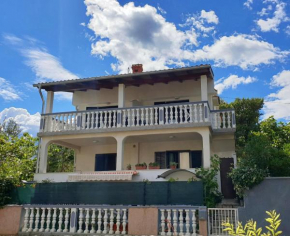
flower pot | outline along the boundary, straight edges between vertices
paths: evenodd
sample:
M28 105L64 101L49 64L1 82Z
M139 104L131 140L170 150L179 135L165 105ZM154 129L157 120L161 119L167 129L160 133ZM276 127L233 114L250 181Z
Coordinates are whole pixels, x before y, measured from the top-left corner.
M131 170L131 167L127 167L127 170Z
M160 166L149 166L149 169L160 169Z
M136 168L136 170L143 170L147 169L147 166L135 166Z
M177 166L174 165L170 166L170 169L176 169L176 167Z

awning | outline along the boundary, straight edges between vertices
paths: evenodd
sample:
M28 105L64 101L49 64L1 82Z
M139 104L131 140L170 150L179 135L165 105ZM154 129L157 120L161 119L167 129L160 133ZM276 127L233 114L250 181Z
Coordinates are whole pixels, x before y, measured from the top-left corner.
M93 172L81 173L69 174L68 176L68 180L69 182L88 181L128 181L132 180L132 176L138 174L138 172L134 171L109 171L105 172Z
M160 175L157 176L157 178L164 178L164 179L170 175L177 172L188 172L192 174L194 177L195 175L195 177L198 181L199 179L196 175L196 174L188 170L184 169L173 169L166 171Z

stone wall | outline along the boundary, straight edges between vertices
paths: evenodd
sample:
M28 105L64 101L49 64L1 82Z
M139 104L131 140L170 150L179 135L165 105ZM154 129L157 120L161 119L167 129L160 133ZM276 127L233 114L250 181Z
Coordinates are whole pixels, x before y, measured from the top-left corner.
M282 235L290 235L290 227L289 223L290 215L290 205L289 201L290 197L290 178L276 177L278 178L266 178L263 182L247 192L244 201L244 207L239 209L239 221L245 222L250 219L257 221L259 227L263 227L268 224L265 223L265 218L267 218L265 211L274 210L281 214L282 224L281 222L280 230L284 231Z
M2 209L0 209L0 235L14 235L18 234L20 226L22 209L22 206L7 206Z

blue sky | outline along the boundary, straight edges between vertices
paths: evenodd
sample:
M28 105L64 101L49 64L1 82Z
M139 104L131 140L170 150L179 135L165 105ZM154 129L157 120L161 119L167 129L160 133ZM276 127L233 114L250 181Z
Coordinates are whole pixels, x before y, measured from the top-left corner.
M155 1L77 0L52 0L48 1L34 0L27 1L9 0L0 0L0 121L9 117L14 117L24 130L35 134L38 129L41 101L37 90L31 84L39 82L80 78L113 74L124 73L131 64L142 63L145 71L203 64L211 64L214 70L216 87L224 100L231 101L237 97L260 97L265 99L264 117L272 115L279 119L289 121L290 117L290 5L284 0L243 0L238 1L226 0L159 0ZM57 94L54 108L54 112L74 110L68 94Z

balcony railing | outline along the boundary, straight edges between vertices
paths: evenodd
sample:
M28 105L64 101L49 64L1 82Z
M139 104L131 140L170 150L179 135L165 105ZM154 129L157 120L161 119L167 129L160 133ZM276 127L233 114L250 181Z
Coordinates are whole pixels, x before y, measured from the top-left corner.
M43 114L41 117L40 133L76 131L93 130L104 130L127 128L135 128L150 127L154 128L162 126L181 126L187 124L203 124L207 123L212 124L213 129L224 129L235 128L235 119L234 110L222 110L210 111L207 102L195 102L191 103L186 103L162 105L124 108L108 109L103 109L83 111Z

